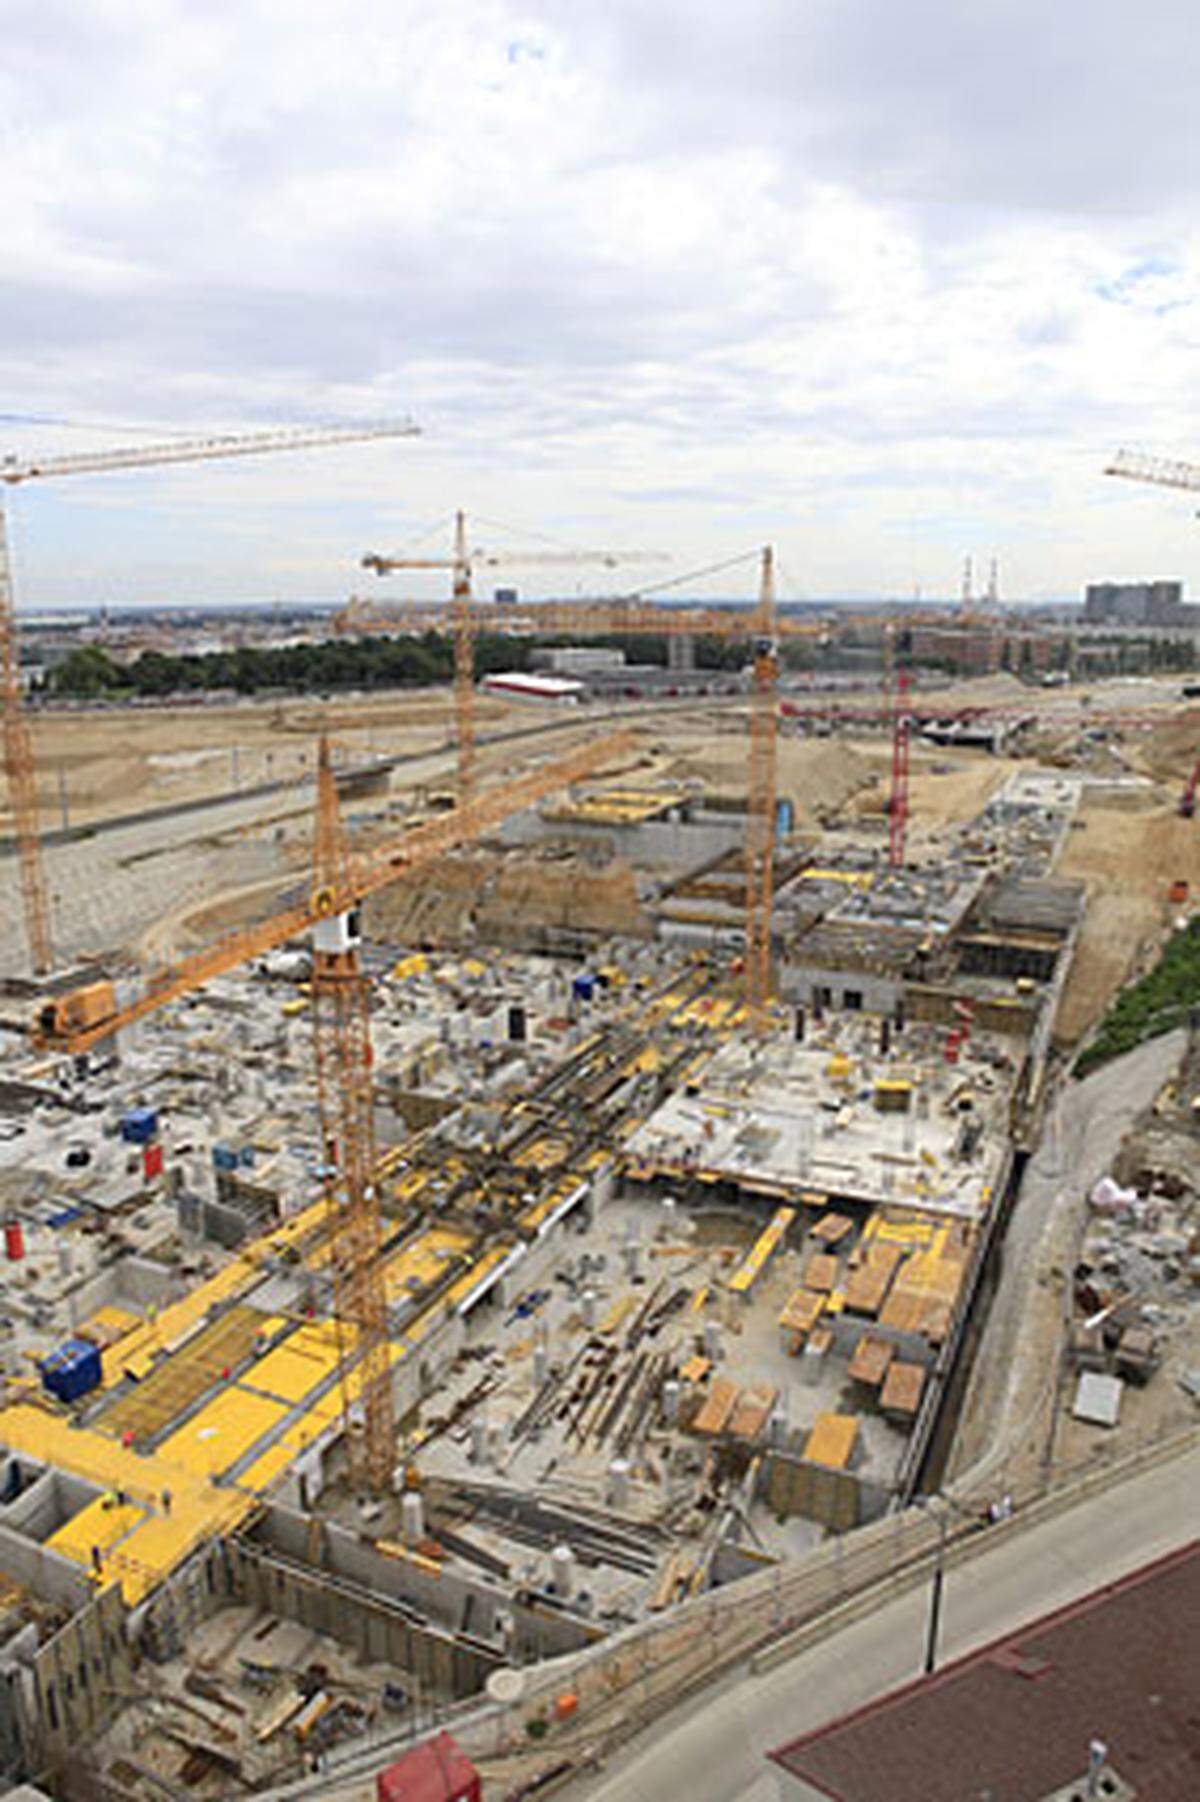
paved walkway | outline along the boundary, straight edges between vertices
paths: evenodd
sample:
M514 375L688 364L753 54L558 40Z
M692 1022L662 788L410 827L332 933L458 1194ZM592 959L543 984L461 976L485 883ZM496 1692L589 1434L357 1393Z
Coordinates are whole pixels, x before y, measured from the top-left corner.
M610 1762L602 1773L578 1780L563 1793L574 1802L662 1802L663 1797L684 1797L689 1802L775 1802L776 1789L765 1751L918 1675L923 1654L929 1586L923 1583L785 1664L756 1676L740 1671L691 1702ZM941 1644L942 1659L955 1657L1087 1593L1192 1540L1200 1530L1200 1450L1196 1448L1086 1499L1073 1508L1011 1536L947 1573Z

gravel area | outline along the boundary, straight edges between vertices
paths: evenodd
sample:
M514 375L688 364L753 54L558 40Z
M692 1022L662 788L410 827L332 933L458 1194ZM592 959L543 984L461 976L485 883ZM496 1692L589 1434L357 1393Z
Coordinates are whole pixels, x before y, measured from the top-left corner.
M1064 1326L1066 1295L1088 1193L1113 1162L1124 1136L1176 1070L1185 1049L1185 1033L1177 1031L1145 1044L1080 1082L1068 1081L1059 1092L1039 1148L1026 1167L1004 1244L1002 1272L975 1362L947 1480L957 1491L974 1495L1010 1489L1016 1494L1037 1483L1050 1429Z

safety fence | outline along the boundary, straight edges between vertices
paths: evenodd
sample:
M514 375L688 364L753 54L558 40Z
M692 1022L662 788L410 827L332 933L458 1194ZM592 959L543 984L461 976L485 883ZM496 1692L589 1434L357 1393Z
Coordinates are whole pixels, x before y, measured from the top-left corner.
M927 1575L939 1557L952 1566L1164 1460L1200 1447L1200 1426L1151 1432L1073 1467L1055 1466L1011 1499L1012 1513L992 1522L990 1505L1003 1499L937 1496L829 1541L796 1560L683 1602L668 1612L627 1628L590 1650L524 1668L514 1675L510 1701L463 1702L420 1725L421 1735L443 1724L490 1777L499 1798L550 1794L556 1772L564 1777L608 1753L732 1667L751 1659L755 1669L782 1661L834 1628L855 1605L871 1605ZM404 1731L346 1745L331 1752L322 1784L301 1783L270 1792L270 1798L314 1796L333 1802L411 1743L414 1733Z

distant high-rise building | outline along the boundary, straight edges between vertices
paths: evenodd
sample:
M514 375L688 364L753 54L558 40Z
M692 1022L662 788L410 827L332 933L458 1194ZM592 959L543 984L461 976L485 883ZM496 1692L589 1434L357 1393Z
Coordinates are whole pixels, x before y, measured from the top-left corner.
M1183 584L1179 581L1158 580L1126 583L1106 582L1089 584L1086 589L1083 615L1085 623L1103 625L1174 627L1188 624L1191 610L1183 603Z

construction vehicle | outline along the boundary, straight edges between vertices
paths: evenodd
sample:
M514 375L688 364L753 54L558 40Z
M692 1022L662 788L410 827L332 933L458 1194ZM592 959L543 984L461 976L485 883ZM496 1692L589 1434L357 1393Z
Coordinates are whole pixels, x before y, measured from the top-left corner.
M42 857L37 789L31 736L23 706L12 575L8 546L7 512L0 488L0 683L3 693L4 760L18 851L26 933L33 973L44 976L53 962L49 902ZM9 456L0 461L0 483L11 486L68 476L145 468L389 438L418 435L419 428L409 420L360 426L288 429L170 441L164 443L28 459Z

